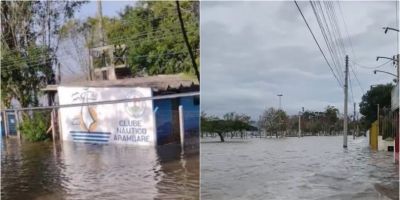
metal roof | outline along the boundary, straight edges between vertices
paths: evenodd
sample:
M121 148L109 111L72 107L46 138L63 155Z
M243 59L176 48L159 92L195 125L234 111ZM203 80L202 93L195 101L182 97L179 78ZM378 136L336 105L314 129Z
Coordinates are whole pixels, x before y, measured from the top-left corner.
M106 80L84 81L79 81L64 83L57 85L48 85L41 91L57 91L57 86L69 86L92 87L150 87L153 91L158 92L165 91L165 92L169 91L173 92L177 90L194 91L199 91L199 84L197 80L188 77L181 74L172 74L170 75L161 75L141 77L130 78L113 80Z

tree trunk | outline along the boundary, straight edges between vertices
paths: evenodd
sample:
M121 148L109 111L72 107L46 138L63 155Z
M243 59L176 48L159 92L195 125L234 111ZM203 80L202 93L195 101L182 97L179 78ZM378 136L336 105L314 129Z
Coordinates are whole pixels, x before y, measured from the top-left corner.
M216 133L219 135L221 142L224 142L224 137L222 133Z

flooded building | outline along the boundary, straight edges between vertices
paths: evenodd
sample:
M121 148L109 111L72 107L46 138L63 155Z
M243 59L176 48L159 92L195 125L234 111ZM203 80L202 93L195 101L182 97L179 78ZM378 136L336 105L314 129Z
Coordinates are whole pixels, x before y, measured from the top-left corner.
M199 87L198 83L181 75L160 75L153 76L108 80L85 81L65 83L58 85L50 85L43 90L52 95L56 94L54 99L60 106L83 103L92 103L110 101L104 104L89 105L70 107L61 107L58 111L58 118L57 116L59 135L62 140L78 142L113 143L120 143L144 145L149 145L154 144L158 145L180 141L180 122L179 107L182 107L184 133L184 137L193 138L198 137L199 129L199 95L184 95L174 98L158 98L166 95L181 94L185 94L199 91ZM136 101L135 98L148 98L150 100ZM117 102L126 99L132 99L132 101Z
M90 60L88 81L79 81L63 83L56 85L48 85L44 90L48 94L50 106L57 102L61 107L58 111L57 121L59 125L58 129L62 140L78 142L113 143L119 143L141 145L159 145L179 141L184 137L198 137L199 129L199 95L184 95L199 91L199 85L197 81L181 74L149 76L139 73L133 77L131 70L128 66L126 53L127 47L122 45L107 45L90 49ZM72 107L65 105L95 103ZM159 98L169 94L170 98ZM147 100L137 100L145 98Z

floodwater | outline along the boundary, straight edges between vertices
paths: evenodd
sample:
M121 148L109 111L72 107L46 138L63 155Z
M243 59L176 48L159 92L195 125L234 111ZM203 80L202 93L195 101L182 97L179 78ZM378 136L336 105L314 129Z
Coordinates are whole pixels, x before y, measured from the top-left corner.
M348 150L342 149L343 136L331 137L314 137L267 139L263 138L251 139L231 139L224 143L219 143L217 138L205 138L201 144L201 199L319 199L341 199L345 200L352 199L368 200L383 199L399 199L399 175L397 165L393 164L393 152L379 152L368 150L368 137L361 137L354 140L348 136Z
M169 199L199 199L199 160L198 147L188 148L182 153L179 145L167 145L156 147L138 147L114 145L103 145L64 143L55 145L51 142L31 143L20 143L16 140L10 139L5 141L3 137L1 160L1 199L23 200L78 199Z

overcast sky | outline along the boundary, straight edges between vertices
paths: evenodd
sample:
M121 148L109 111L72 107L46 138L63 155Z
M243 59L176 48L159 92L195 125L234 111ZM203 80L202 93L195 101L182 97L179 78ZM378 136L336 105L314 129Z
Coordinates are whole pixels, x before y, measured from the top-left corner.
M122 12L124 8L128 5L133 6L135 3L135 1L102 1L102 8L103 16L114 17L114 16L118 16L118 13ZM88 17L95 17L97 13L97 0L93 1L91 1L86 4L83 5L80 10L76 15L78 18L85 19Z
M279 100L276 94L283 94L282 101L282 108L290 114L296 114L303 107L307 110L322 110L328 105L336 106L342 113L344 93L337 83L314 41L293 1L279 2L201 2L201 109L207 113L221 116L224 113L233 111L248 114L256 119L266 107L279 107ZM375 66L386 61L376 61L376 56L393 56L397 51L397 37L395 32L384 33L382 27L387 26L396 27L396 4L394 0L385 2L340 2L356 58L349 52L350 60L366 66ZM373 69L367 69L352 65L364 91L368 90L370 85L391 82L393 78L384 74L373 75ZM300 7L325 53L329 56L315 17L309 2L299 2ZM355 102L360 102L363 93L351 72L351 79ZM343 36L347 41L344 26L337 2L335 2L336 12ZM395 68L390 63L378 69L396 73ZM353 110L352 100L349 96L349 110ZM347 50L352 49L345 43Z

